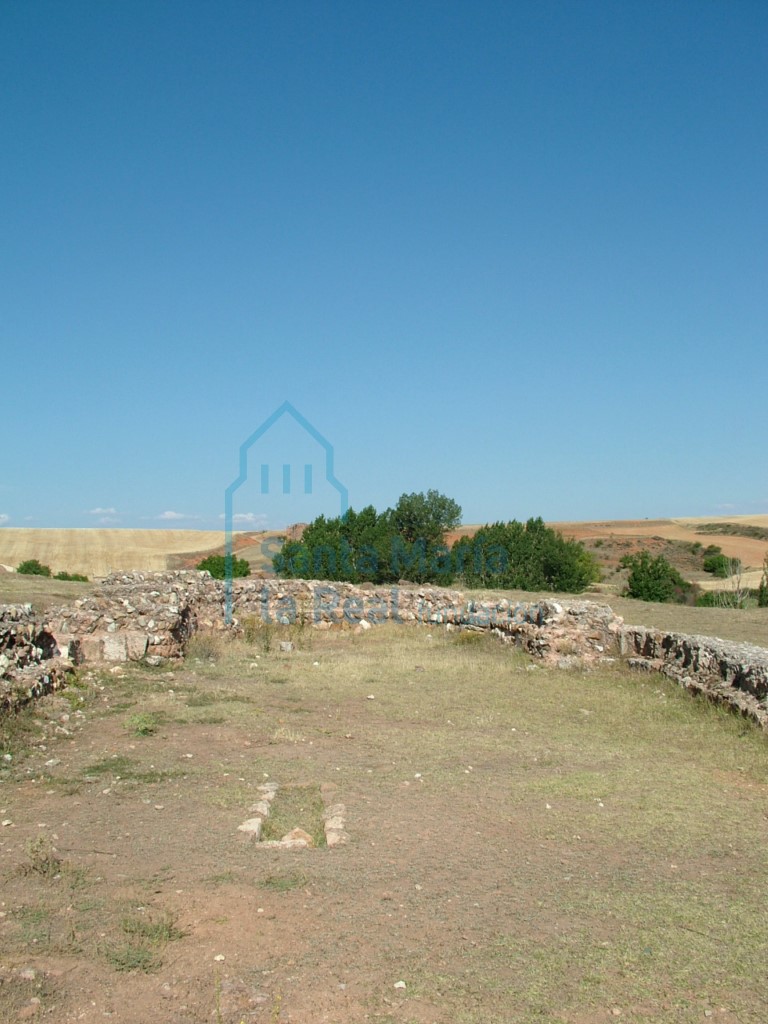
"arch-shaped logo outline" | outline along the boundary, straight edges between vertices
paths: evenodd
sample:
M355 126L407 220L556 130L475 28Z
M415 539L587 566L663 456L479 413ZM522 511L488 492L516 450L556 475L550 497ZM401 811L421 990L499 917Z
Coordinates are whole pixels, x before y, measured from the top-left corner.
M331 443L286 399L239 447L239 474L225 490L225 623L230 624L232 620L233 559L233 507L234 493L248 480L248 453L255 443L285 414L290 415L300 427L306 431L325 451L326 480L340 495L340 515L344 515L348 509L348 490L336 477L334 471L334 449Z

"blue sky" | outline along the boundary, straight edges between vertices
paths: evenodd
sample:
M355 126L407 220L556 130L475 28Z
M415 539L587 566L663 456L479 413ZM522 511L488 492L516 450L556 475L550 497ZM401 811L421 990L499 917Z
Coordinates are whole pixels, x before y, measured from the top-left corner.
M0 6L0 342L2 346L0 520L6 526L218 527L227 486L237 474L239 444L288 399L334 447L336 472L354 507L391 505L402 492L437 488L460 502L467 522L540 516L553 520L768 512L765 415L768 368L768 75L768 6L761 0L518 2L325 2L6 0ZM267 522L272 514L254 490L240 510L243 525Z

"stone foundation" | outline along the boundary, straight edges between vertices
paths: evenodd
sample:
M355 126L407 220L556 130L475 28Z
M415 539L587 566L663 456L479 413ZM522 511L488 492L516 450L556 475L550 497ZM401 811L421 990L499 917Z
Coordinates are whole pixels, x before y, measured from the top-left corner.
M29 606L0 606L0 707L10 707L61 685L74 663L144 661L154 665L165 659L182 657L189 638L199 631L221 630L241 633L250 619L277 625L302 622L315 629L348 628L360 630L386 621L490 632L556 667L597 665L624 656L632 667L662 672L686 688L732 706L768 730L768 651L758 647L625 625L608 605L578 600L525 602L468 600L461 592L429 586L379 586L299 580L233 580L233 622L224 625L225 585L194 569L153 573L127 573L108 576L94 594L47 613L45 619L34 617Z
M32 700L51 692L65 685L72 671L72 664L60 655L56 639L47 626L36 619L30 605L0 606L0 712L15 710Z

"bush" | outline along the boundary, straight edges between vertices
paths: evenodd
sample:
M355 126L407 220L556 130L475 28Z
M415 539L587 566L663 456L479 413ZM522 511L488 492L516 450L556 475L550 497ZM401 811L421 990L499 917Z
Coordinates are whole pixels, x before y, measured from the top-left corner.
M335 519L316 518L305 530L301 542L288 541L273 561L275 573L285 577L357 582L392 583L404 578L416 583L430 582L449 586L458 574L468 587L579 592L600 578L600 568L594 556L580 543L567 540L538 518L523 524L515 521L482 527L472 538L460 538L449 550L443 541L444 529L456 527L460 511L455 503L432 490L423 495L403 495L395 508L379 513L371 506Z
M214 579L226 579L226 556L222 555L211 555L202 560L197 566L198 570L209 572ZM247 560L232 556L232 578L242 578L250 575L250 565Z
M566 539L557 531L545 525L540 517L523 523L515 521L484 526L471 538L462 538L455 543L452 549L454 571L462 576L465 585L474 588L489 588L578 592L600 579L600 569L596 558L581 543Z
M637 554L625 556L621 561L622 565L630 569L626 594L628 596L647 601L685 603L693 588L668 561L660 555L654 558L646 549Z
M40 576L45 577L51 577L51 570L49 566L41 564L37 559L32 559L21 562L17 568L19 574Z
M737 572L741 567L740 559L732 559L725 555L718 553L704 558L703 565L704 570L712 574L717 578L724 579Z
M86 575L75 573L69 573L65 571L61 571L54 576L54 579L61 581L82 582L88 582L88 578Z

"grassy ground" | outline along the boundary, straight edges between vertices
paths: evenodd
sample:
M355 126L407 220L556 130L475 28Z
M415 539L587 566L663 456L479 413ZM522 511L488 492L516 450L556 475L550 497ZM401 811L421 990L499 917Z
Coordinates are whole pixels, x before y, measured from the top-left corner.
M60 581L50 578L22 575L15 573L0 573L0 604L18 604L31 603L35 609L41 610L72 601L92 591L95 584Z
M6 733L0 780L2 903L0 921L0 1019L42 1016L59 1021L182 1022L341 1024L583 1024L598 1021L763 1023L768 1002L764 965L768 938L764 885L768 870L768 743L750 724L692 698L660 678L630 675L618 665L590 673L549 671L489 638L420 627L381 626L364 634L302 632L288 655L269 638L256 636L252 645L197 640L183 669L134 669L81 681L81 687L43 702L22 730ZM297 853L257 848L236 831L267 777L287 793L282 827L306 825L318 785L336 784L335 798L346 804L350 846Z

